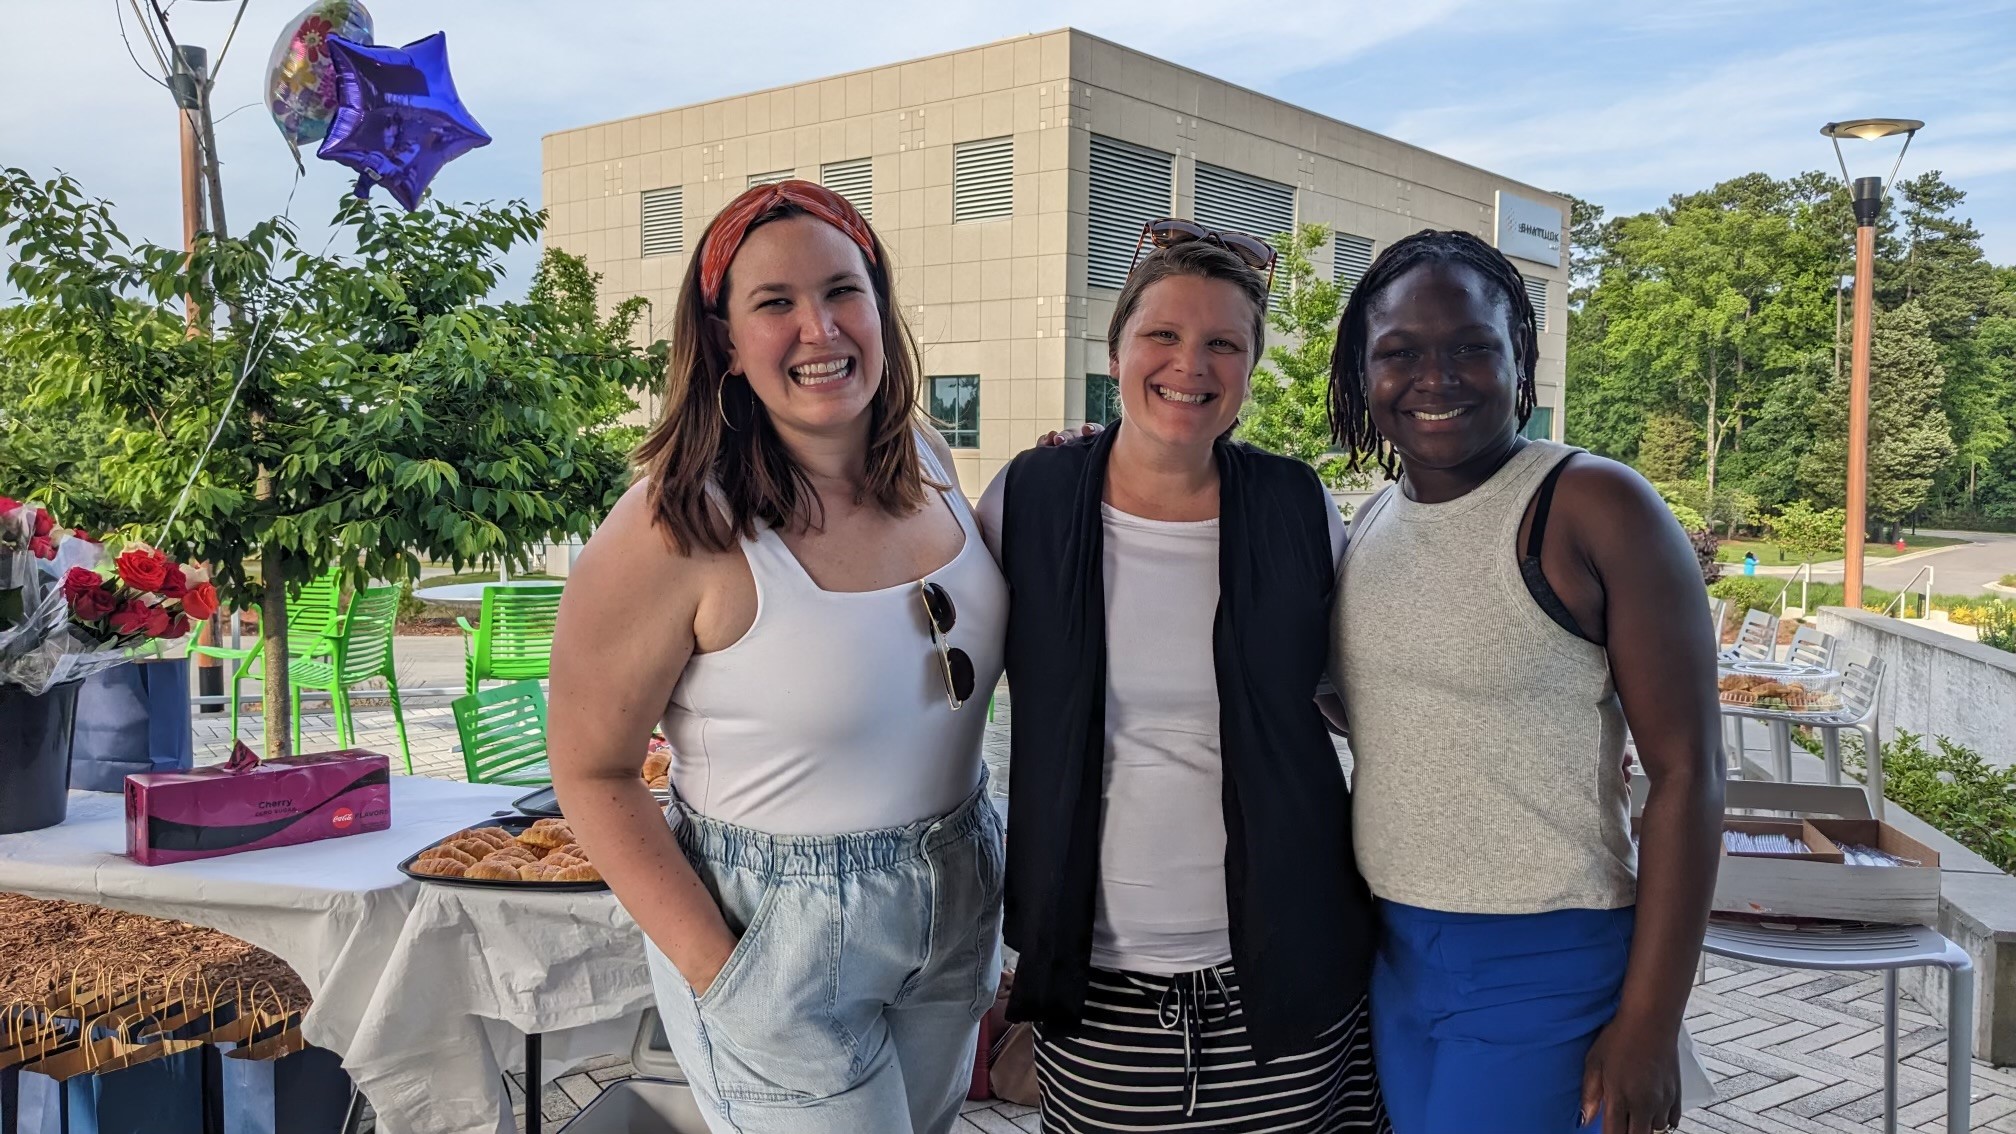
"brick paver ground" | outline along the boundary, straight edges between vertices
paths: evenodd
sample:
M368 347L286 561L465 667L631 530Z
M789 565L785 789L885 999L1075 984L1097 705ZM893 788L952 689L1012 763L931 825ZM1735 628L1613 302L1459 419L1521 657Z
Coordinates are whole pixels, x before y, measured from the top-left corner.
M1680 1129L1695 1134L1803 1134L1817 1130L1861 1134L1882 1131L1882 982L1877 975L1804 972L1752 966L1712 959L1690 1003L1689 1025L1719 1091L1715 1105L1688 1113ZM1946 1033L1907 998L1901 1006L1900 1129L1943 1133ZM406 712L415 773L462 779L462 764L451 715L444 700L410 706ZM550 1131L575 1114L607 1083L631 1074L627 1061L610 1056L548 1082L541 1104ZM1974 1129L2016 1134L2016 1069L1995 1069L1975 1062L1972 1121ZM1037 1115L1027 1107L970 1103L960 1122L959 1134L1009 1134L1038 1130ZM1006 783L1008 707L1005 696L986 738L986 757L998 788ZM197 726L198 762L221 760L229 750L228 727L221 716L201 716ZM380 751L398 752L389 711L360 711L361 744ZM334 723L324 714L304 717L305 749L334 747ZM515 1114L524 1115L522 1081L510 1084ZM246 721L248 739L257 735L258 719Z

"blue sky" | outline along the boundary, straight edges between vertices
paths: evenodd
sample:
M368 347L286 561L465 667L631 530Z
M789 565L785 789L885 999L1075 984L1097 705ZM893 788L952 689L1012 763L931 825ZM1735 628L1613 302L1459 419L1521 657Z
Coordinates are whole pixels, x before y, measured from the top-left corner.
M681 5L633 0L369 0L381 42L406 42L445 28L462 97L497 142L448 166L435 188L453 199L538 198L540 135L564 128L1070 25L1519 179L1631 212L1755 169L1778 175L1835 167L1819 125L1832 118L1899 115L1929 122L1906 158L1904 175L1938 168L1970 194L1965 207L1997 263L2016 263L2016 0L1798 3L1756 0L1601 3L1561 0L1489 4L1460 0L1280 0L1268 5L1207 0L1027 0L1015 5L957 0L773 0L762 5ZM0 164L76 174L90 193L112 199L128 232L168 244L180 241L175 120L167 95L128 60L115 17L127 0L0 0L11 48L0 78ZM291 159L258 101L269 46L301 4L295 0L253 0L219 79L220 139L232 227L284 210L317 235L347 183L343 169L313 160L297 188ZM184 39L217 47L237 4L175 0L169 16ZM1885 172L1894 152L1861 142L1849 156L1855 173Z

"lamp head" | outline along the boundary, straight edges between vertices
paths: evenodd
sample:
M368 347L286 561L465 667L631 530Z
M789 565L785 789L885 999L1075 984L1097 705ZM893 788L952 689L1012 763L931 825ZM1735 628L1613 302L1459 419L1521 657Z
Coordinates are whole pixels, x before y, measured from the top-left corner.
M1919 120L1887 118L1867 118L1826 123L1820 133L1832 139L1851 138L1865 140L1875 140L1900 134L1914 133L1926 124Z

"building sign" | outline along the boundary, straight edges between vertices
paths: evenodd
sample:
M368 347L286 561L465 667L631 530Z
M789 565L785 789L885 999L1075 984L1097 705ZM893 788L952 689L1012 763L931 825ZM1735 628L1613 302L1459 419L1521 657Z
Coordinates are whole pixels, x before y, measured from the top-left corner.
M1565 220L1559 208L1500 191L1496 193L1497 217L1497 247L1505 254L1557 268L1563 266L1563 250L1566 243Z

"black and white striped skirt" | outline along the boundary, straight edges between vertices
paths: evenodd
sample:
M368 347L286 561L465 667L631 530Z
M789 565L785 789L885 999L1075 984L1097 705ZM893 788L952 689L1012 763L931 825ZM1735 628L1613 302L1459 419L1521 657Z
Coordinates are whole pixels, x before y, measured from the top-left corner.
M1378 1086L1364 1001L1319 1037L1313 1049L1259 1065L1253 1057L1231 965L1172 976L1093 969L1082 1026L1073 1036L1047 1036L1038 1028L1035 1063L1041 1094L1041 1128L1050 1134L1102 1134L1135 1131L1188 1131L1233 1134L1386 1134L1390 1129Z

